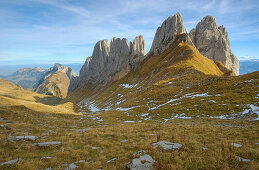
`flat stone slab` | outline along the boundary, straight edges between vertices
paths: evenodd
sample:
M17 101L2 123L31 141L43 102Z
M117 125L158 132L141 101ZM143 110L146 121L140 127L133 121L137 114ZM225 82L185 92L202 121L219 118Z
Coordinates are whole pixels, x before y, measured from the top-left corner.
M5 120L2 118L0 118L0 122L7 123L12 123L12 121L10 120Z
M252 160L244 158L237 156L236 155L236 159L239 161L244 162L250 162Z
M150 155L144 154L146 155L141 156L138 158L133 159L132 161L128 163L127 168L131 169L132 170L148 170L152 169L152 167L155 162L155 160L153 160L153 159Z
M235 143L231 143L231 146L238 147L238 148L243 146L240 144Z
M62 142L56 141L52 141L54 142L49 142L35 143L31 145L34 146L45 147L52 146L61 146L62 144Z
M30 141L34 141L38 138L35 136L10 136L6 139L12 141L26 140Z
M169 142L167 141L158 141L160 142L152 143L152 145L154 148L161 147L164 149L162 150L179 150L182 146L182 144Z
M20 160L22 159L18 158L17 159L11 160L6 162L0 163L0 166L9 165L13 164L19 161Z

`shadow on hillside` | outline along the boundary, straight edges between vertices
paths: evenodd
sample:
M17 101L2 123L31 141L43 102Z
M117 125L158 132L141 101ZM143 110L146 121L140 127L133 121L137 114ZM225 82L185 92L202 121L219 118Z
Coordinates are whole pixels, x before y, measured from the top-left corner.
M48 105L56 105L63 99L53 96L48 96L43 98L37 97L39 96L34 96L35 100L36 103L40 103Z

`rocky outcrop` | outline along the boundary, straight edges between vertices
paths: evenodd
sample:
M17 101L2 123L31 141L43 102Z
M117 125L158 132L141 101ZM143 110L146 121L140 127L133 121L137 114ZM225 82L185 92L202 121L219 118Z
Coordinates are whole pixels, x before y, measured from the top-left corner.
M139 66L145 58L146 56L146 46L144 38L141 34L140 36L138 36L134 39L133 44L131 41L130 46L130 53L131 51L130 57L131 55L130 60L130 64L131 66L134 70L139 67Z
M231 70L232 70L234 75L239 75L239 63L237 57L231 52L229 39L228 34L225 27L221 26L217 27L216 20L213 16L206 16L197 24L196 28L191 30L189 34L192 41L201 54L207 57L208 58L213 60L222 62L225 66L227 68Z
M135 38L134 41L129 43L126 38L121 39L119 38L113 38L109 44L109 40L102 40L97 42L94 49L92 56L87 58L85 63L81 69L79 77L73 79L71 83L69 88L69 92L83 84L87 82L95 83L99 82L105 84L109 82L114 81L119 79L125 75L130 72L131 69L135 69L139 64L145 57L146 50L144 37L140 35Z
M176 13L174 16L170 16L164 21L160 27L158 27L152 44L151 48L149 53L152 55L157 55L161 53L169 47L174 41L177 34L186 33L186 30L184 26L184 22L182 17L180 13Z
M56 71L60 72L65 73L69 79L74 78L72 77L76 77L76 74L70 67L62 65L58 63L57 63L52 67L50 68L50 72L58 72Z

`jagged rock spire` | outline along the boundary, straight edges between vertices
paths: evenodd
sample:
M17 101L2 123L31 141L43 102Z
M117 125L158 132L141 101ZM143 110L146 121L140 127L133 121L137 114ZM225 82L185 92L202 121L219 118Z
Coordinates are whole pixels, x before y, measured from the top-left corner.
M216 20L213 16L206 16L197 24L196 28L191 30L189 34L192 41L201 54L212 60L221 61L228 69L232 70L234 75L239 75L239 63L237 57L231 52L229 39L228 34L225 27L221 26L217 27Z
M152 46L149 53L155 55L157 55L161 53L165 50L172 44L175 39L175 36L180 33L186 33L186 30L184 26L184 22L181 14L180 13L176 13L174 16L170 16L164 21L160 27L158 27L153 41Z
M96 83L96 82L107 83L111 81L119 79L128 73L131 69L135 69L144 58L145 57L146 49L144 37L140 35L135 38L134 41L129 43L126 38L121 39L119 38L113 38L109 44L109 40L101 40L96 43L92 56L87 58L85 63L82 67L80 71L80 77L74 78L70 85L69 93L75 88L87 82Z

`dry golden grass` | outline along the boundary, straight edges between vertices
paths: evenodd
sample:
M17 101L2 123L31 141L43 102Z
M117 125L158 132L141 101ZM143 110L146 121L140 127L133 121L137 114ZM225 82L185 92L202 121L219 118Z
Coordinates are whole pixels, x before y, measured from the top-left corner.
M38 112L57 113L61 113L76 114L74 111L74 107L73 103L69 102L61 104L58 104L60 100L56 97L40 94L23 89L21 86L14 84L6 80L0 79L0 105L6 107L19 106L23 106L31 110L33 110Z

